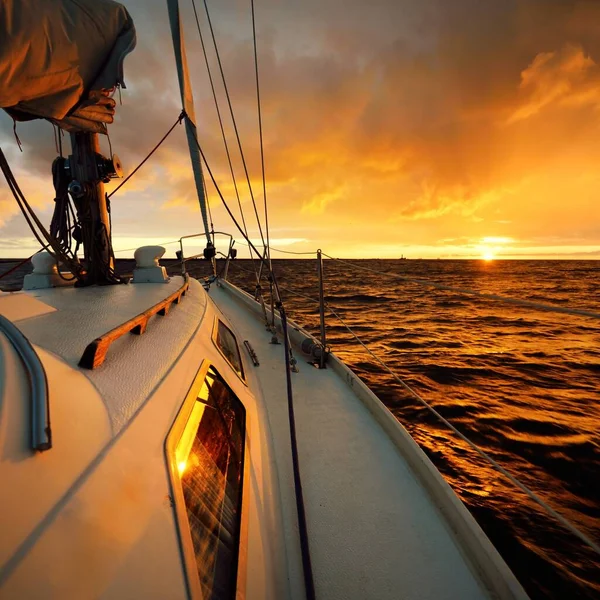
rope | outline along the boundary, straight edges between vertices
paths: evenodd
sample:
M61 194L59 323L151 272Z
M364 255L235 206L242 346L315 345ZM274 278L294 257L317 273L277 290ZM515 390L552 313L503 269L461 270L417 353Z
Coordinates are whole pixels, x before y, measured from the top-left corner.
M73 219L74 225L71 224L71 217L74 213L68 191L69 181L65 168L66 159L62 157L57 157L52 164L52 170L53 182L56 194L54 199L55 205L50 227L50 233L57 241L63 251L68 253L71 249L72 243L72 233L75 228L79 226L77 219Z
M207 0L203 0L209 26L219 68L224 88L232 121L241 158L256 218L261 239L264 247L265 241L252 188L246 162L236 121L229 92L227 85L221 60L212 23L209 12Z
M279 249L271 247L269 248L272 250L278 252L292 255L315 256L315 252L303 252L284 250Z
M15 271L22 266L29 262L33 257L44 249L45 248L42 248L35 253L29 257L23 260L0 275L0 279L1 279Z
M308 600L315 600L315 591L310 552L301 478L300 474L296 432L291 375L290 352L289 339L287 333L287 318L283 306L280 302L279 309L283 333L286 371L286 385L288 405L288 411L292 457L296 505L298 518L299 532L306 596Z
M225 132L221 114L207 54L203 36L195 3L195 0L191 0L198 31L211 89L220 129L230 171L239 208L245 234L248 235L247 227L236 178L233 167L230 151ZM258 275L252 254L251 253L252 264L258 284Z
M172 132L179 123L180 125L185 116L185 112L182 111L177 120L157 144L133 171L114 189L111 193L107 195L107 198L111 198L114 194L124 186L150 158L162 144Z
M394 380L398 383L439 420L490 464L494 468L508 479L514 485L522 491L568 530L600 555L600 546L572 524L563 516L551 507L540 497L517 479L476 444L470 440L436 410L409 385L403 380L380 358L363 342L329 303L325 303L325 307L335 316L352 336L381 367L392 376ZM280 286L292 294L306 299L316 304L320 304L318 300L292 289Z
M280 313L285 355L287 396L294 476L295 492L297 508L299 532L302 556L304 577L307 599L315 600L314 582L310 557L308 534L305 515L296 441L295 419L293 407L293 399L291 377L291 350L289 342L287 319L279 291L279 286L274 273L269 269L269 265L265 258L261 256L257 249L242 229L239 223L235 218L218 185L198 140L196 140L199 152L206 166L214 187L231 219L246 241L251 251L255 252L260 261L268 270L278 298L277 307Z
M257 48L257 41L255 21L255 17L254 0L251 0L252 28L253 38L255 71L257 104L260 146L261 167L264 207L266 236L267 244L267 259L270 265L270 245L266 186L264 153L261 106Z
M129 251L133 251L138 250L139 246L135 247L117 250L113 251L116 253ZM161 246L168 245L176 243L179 243L179 240L175 240L171 241L167 241L156 244Z
M355 264L347 260L333 257L323 253L323 255L332 260L344 263L353 268L378 274L394 278L411 283L415 283L437 289L480 298L524 306L535 309L540 310L600 319L600 313L583 309L568 308L505 296L480 292L474 290L458 288L419 278L413 278L388 272L383 272L363 266Z
M207 206L211 231L213 234L213 246L215 245L214 228L212 213L210 204L210 200L204 174L204 171L202 171L202 183L204 191Z
M278 249L271 246L270 245L270 250L273 251L288 254L295 255L312 256L314 257L316 253L314 251L312 252L303 252L284 250ZM242 242L237 242L243 245L249 245Z
M0 168L3 172L9 187L32 233L43 249L52 248L53 254L57 262L62 261L79 280L83 269L77 260L69 256L61 248L58 242L52 238L31 207L20 188L0 147Z

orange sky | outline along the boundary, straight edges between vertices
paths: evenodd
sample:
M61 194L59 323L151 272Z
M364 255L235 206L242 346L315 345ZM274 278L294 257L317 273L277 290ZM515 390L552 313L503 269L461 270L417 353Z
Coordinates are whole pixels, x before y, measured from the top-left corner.
M330 254L351 257L399 257L562 256L570 258L600 258L600 2L558 0L306 0L256 0L266 165L272 246L301 252L321 247ZM158 0L124 1L136 23L139 47L125 61L126 90L110 133L113 148L130 171L175 121L180 109L165 3ZM183 131L180 127L145 168L113 200L113 233L115 250L170 240L202 230ZM249 6L247 0L208 0L256 194L262 207ZM17 125L25 153L19 154L12 135L12 120L0 116L0 142L27 196L49 223L53 194L49 168L56 153L51 125L42 121ZM181 2L196 99L200 140L230 204L236 206L189 1ZM0 193L0 256L27 256L37 249L3 184ZM251 238L259 238L240 164L236 157L236 169ZM209 188L215 228L233 232L233 226ZM229 121L225 122L232 143L233 134Z

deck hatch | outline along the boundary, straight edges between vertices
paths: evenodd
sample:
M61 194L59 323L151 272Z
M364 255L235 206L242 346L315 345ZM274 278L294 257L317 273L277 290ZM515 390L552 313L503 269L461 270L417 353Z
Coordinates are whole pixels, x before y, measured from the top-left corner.
M213 367L204 367L199 374L206 373L191 389L193 398L185 403L167 442L167 450L174 482L174 498L190 587L196 590L198 581L203 598L235 599L240 531L245 429L245 408Z

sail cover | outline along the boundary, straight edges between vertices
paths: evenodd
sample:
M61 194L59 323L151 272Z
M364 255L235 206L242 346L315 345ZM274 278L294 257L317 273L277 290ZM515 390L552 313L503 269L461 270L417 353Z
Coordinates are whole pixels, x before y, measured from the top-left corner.
M67 130L103 131L113 119L115 103L110 96L117 86L125 87L123 76L123 59L135 47L136 37L133 21L124 6L111 0L1 0L0 5L0 105L16 120L48 118Z

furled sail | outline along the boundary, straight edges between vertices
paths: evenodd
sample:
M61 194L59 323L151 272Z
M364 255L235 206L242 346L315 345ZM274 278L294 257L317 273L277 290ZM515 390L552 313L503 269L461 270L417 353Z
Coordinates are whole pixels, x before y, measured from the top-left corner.
M185 123L186 133L192 166L203 223L208 245L212 244L208 220L206 196L202 171L202 164L197 136L197 132L192 90L189 76L178 0L167 0L167 4L179 83L182 105L186 115Z
M106 123L113 122L115 102L110 96L117 86L124 87L123 70L123 59L135 47L136 35L132 19L124 6L111 0L1 0L0 5L0 105L16 120L45 118L70 131L84 131L104 132Z

